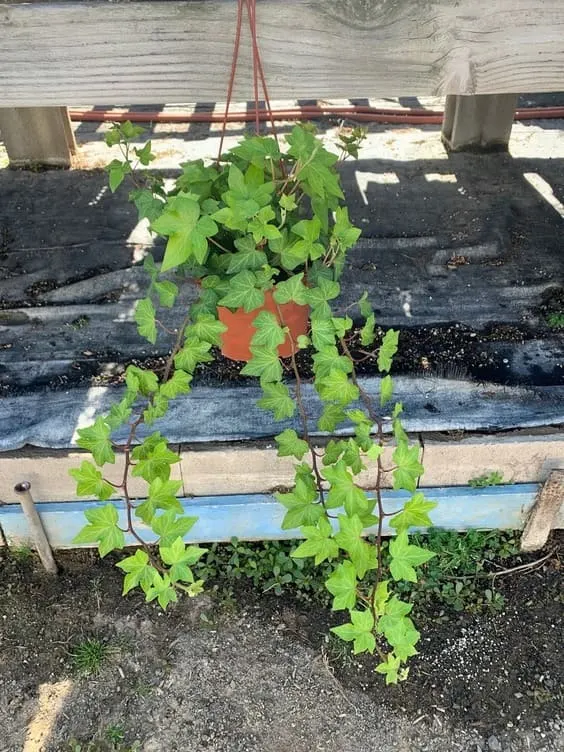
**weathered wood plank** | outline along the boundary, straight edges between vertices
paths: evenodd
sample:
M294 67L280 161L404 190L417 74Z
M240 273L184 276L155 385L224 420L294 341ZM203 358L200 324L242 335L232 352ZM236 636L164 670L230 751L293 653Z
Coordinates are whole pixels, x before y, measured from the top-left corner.
M564 76L564 6L561 0L498 0L494 7L489 0L433 0L425 3L406 0L263 0L258 6L259 35L272 98L417 95L482 94L561 90ZM0 102L5 106L63 105L75 102L97 102L121 104L225 99L237 4L223 0L111 3L100 0L91 3L65 2L0 3L0 47L3 59L0 74ZM244 38L237 96L246 98L253 96L247 43Z
M521 541L521 550L529 552L541 549L546 543L553 528L557 527L557 521L560 510L564 507L564 470L554 470L549 476L543 487L539 492L532 510L525 527Z
M0 135L6 148L11 167L29 166L33 164L67 168L71 165L72 156L76 153L76 145L67 109L66 107L16 107L12 108L0 108Z
M499 94L501 95L447 96L442 132L443 140L450 151L488 151L507 150L511 133L518 96L514 94Z
M300 530L281 530L281 524L285 510L271 495L232 495L228 496L209 496L182 500L186 514L198 516L198 521L184 539L189 542L229 541L233 536L243 540L287 539L300 537ZM534 501L537 487L533 485L518 485L486 489L452 488L433 489L430 495L439 504L432 513L433 525L460 531L473 528L486 529L520 529ZM69 503L46 503L38 506L52 548L76 548L72 541L84 524L84 509L100 506L100 502L73 502ZM9 542L15 546L29 540L29 531L18 505L0 506L0 523ZM385 508L391 511L398 510L408 497L404 492L384 491L383 498ZM156 538L152 530L139 521L135 528L144 540L152 541ZM123 527L126 512L123 502L115 502ZM385 520L384 535L392 535L394 531ZM555 527L564 527L564 520L561 514L555 521ZM135 541L128 535L126 545L134 545ZM366 530L367 534L377 532L375 528Z

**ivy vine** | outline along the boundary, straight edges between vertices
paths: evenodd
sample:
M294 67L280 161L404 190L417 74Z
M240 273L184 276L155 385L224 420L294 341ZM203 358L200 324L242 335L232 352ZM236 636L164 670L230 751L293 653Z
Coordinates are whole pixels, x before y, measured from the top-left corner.
M375 653L379 659L375 669L390 683L407 678L406 664L420 637L409 615L412 607L394 592L394 582L417 580L417 569L434 555L409 541L409 529L431 525L429 513L435 505L417 488L422 469L418 445L412 445L401 423L402 405L393 401L392 363L398 344L398 332L390 329L376 345L375 316L365 293L356 305L364 323L359 334L365 357L374 354L381 377L379 400L376 404L357 379L357 363L351 351L353 317L332 312L347 252L359 238L360 230L351 225L336 165L339 157L326 149L310 126L297 125L287 137L284 150L274 137L249 136L211 165L199 160L187 162L169 191L160 176L147 169L153 158L150 141L142 149L131 146L142 130L128 122L111 127L105 141L121 150L122 159L114 159L107 168L112 192L128 177L135 182L130 198L153 232L167 240L162 264L148 254L144 264L150 279L149 293L136 305L135 318L139 333L153 344L160 334L175 337L161 373L129 365L125 375L125 396L90 427L78 430L78 445L93 455L70 472L77 482L77 494L107 500L119 493L125 501L126 519L123 525L112 502L86 510L87 523L74 542L98 545L101 557L134 541L140 548L116 565L125 572L124 594L137 587L164 609L182 593L195 597L204 587L191 570L205 550L183 541L198 519L187 515L177 497L182 482L171 478L172 467L181 460L153 425L166 414L170 401L190 391L194 372L199 365L213 360L212 348L219 346L226 327L218 318L217 306L256 312L250 359L240 373L259 379L263 394L258 404L278 421L297 419L300 429L286 428L275 437L279 456L297 460L292 491L275 495L285 510L283 530L300 530L303 541L291 555L334 564L325 586L333 597L333 609L349 614L331 631L352 644L355 653ZM182 279L198 278L201 294L173 333L159 321L157 311L174 306ZM297 353L313 347L313 386L324 408L315 426L307 411ZM311 333L294 338L284 320L282 306L290 301L310 307ZM389 474L394 488L411 494L399 514L385 510L381 491ZM364 134L358 129L339 135L342 157L356 156ZM331 439L322 452L313 439L315 432L333 433L345 423L353 426L352 436ZM389 568L385 569L382 556L383 523L387 517L396 534L389 544ZM357 476L370 465L377 469L372 493L361 489ZM391 442L384 431L384 417L390 418L394 439L391 466L386 465L383 449ZM124 457L123 473L116 479L107 478L106 466L115 464L118 450ZM131 495L130 477L143 479L148 487L141 501ZM293 355L288 359L279 358L278 347L289 339ZM277 312L262 309L267 291L271 291ZM126 425L128 438L120 446L113 436ZM366 531L375 532L375 544L366 541Z

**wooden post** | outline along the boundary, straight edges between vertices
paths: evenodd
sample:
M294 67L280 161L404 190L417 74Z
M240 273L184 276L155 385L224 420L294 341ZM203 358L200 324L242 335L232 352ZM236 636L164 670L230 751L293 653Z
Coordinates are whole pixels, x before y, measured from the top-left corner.
M24 108L0 108L0 135L6 147L11 167L29 167L33 165L41 165L66 168L70 167L72 155L76 152L76 144L71 126L67 107L26 107Z
M554 470L550 474L538 495L521 537L521 551L529 552L541 549L546 543L551 532L560 508L564 503L564 470Z
M36 549L42 563L47 572L51 574L57 574L58 570L51 548L40 517L31 494L31 485L27 480L16 485L14 489L19 498L21 506L28 523L30 532Z
M443 141L450 151L503 151L507 150L509 140L518 98L517 94L492 94L467 96L461 95L447 95L442 133Z

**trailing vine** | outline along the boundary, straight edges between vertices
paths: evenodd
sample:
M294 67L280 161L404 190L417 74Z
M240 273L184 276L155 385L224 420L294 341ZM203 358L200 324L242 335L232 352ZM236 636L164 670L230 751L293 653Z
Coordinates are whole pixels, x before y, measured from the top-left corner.
M109 164L110 190L116 191L127 176L135 178L130 197L153 232L167 240L161 265L149 254L144 263L151 282L148 293L136 306L135 317L139 333L154 345L159 334L174 337L166 363L160 373L129 365L125 378L125 397L90 427L79 430L77 445L91 452L94 462L87 460L70 472L77 481L77 493L107 500L119 492L126 503L125 525L112 502L86 510L87 524L76 538L76 543L97 543L101 557L133 540L140 548L117 564L125 573L124 594L137 587L165 608L183 592L192 597L202 590L203 582L195 579L191 567L205 551L183 541L198 519L187 515L177 497L182 482L171 477L173 466L181 460L160 433L147 431L167 413L170 401L189 392L196 367L213 359L212 348L221 346L226 327L218 318L218 307L256 311L250 358L240 373L259 379L263 394L258 404L278 421L293 421L275 437L279 456L296 459L294 488L275 497L286 510L281 528L300 531L303 541L291 555L334 564L325 586L333 597L333 609L349 614L332 632L353 644L354 653L377 653L376 669L391 684L407 677L406 661L414 654L420 636L409 615L412 606L394 593L394 582L417 580L417 569L434 555L409 541L409 528L430 526L429 512L434 506L417 487L422 470L418 445L411 445L401 422L402 404L393 402L392 362L398 346L398 331L390 330L376 344L375 315L365 293L357 303L363 359L373 355L381 376L378 404L360 385L353 351L353 317L333 313L347 250L355 244L361 232L351 224L336 168L338 157L323 147L310 126L295 126L282 151L276 138L249 136L210 166L199 160L185 163L172 189L166 190L160 177L146 169L152 160L150 141L141 149L131 147L141 130L127 122L110 129L106 143L120 148L123 158ZM172 308L179 293L178 283L187 278L199 279L200 295L174 331L163 325L157 315L158 308ZM313 348L313 386L323 407L318 420L309 412L297 357L300 350ZM284 306L290 302L310 308L311 332L294 337L284 319ZM393 489L409 492L401 512L385 510L382 490L391 474ZM363 133L357 130L339 135L343 155L357 156ZM315 440L316 432L330 433L352 425L351 436L331 439L322 452ZM116 463L116 452L122 452L125 467L119 479L109 480L100 468ZM389 544L389 567L381 558L385 518L396 534ZM369 466L375 466L376 478L371 493L361 488L358 476ZM148 485L141 501L131 496L129 477L140 478ZM292 357L282 360L277 348L290 341ZM116 432L127 427L125 444L116 443ZM273 311L264 309L267 292L275 303ZM394 440L393 448L384 429L390 422Z

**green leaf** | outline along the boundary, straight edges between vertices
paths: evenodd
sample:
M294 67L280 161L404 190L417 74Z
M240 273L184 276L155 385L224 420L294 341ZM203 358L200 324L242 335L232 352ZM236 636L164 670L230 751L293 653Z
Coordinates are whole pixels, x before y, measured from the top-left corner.
M337 297L340 291L340 286L338 282L321 277L318 281L316 287L306 288L306 299L308 303L314 310L319 307L324 307L327 302L328 301Z
M222 339L221 335L227 330L227 326L220 321L212 314L200 313L194 324L187 328L186 333L186 339L192 338L218 346L222 345Z
M164 480L157 476L150 484L148 498L136 507L135 513L145 524L150 525L157 509L168 510L173 510L179 514L183 514L183 507L176 495L182 485L182 481L178 480Z
M338 425L346 419L346 413L340 405L332 404L328 404L324 406L323 411L317 424L320 431L331 433L336 429Z
M353 609L356 604L357 598L357 579L356 570L353 563L348 559L340 563L325 583L326 588L334 597L332 606L332 610Z
M428 561L435 556L435 553L426 549L410 544L407 532L403 530L398 533L397 537L391 540L389 546L389 552L391 557L390 566L390 572L395 581L404 580L412 582L417 582L417 576L414 567L418 566Z
M364 347L368 347L374 342L375 338L375 317L374 313L370 313L366 320L364 325L362 328L360 333L361 343Z
M280 161L281 155L275 139L265 137L253 136L244 138L237 146L230 150L230 154L235 156L260 168L269 168Z
M149 297L138 301L135 310L134 316L139 334L146 339L152 344L155 344L157 336L157 330L155 320L155 309Z
M358 387L353 384L342 370L332 369L327 376L320 378L316 378L315 387L323 401L331 401L336 402L344 406L358 399L359 395Z
M153 518L151 526L153 531L160 537L159 545L165 547L169 546L178 538L183 538L199 519L196 517L178 516L174 510L167 510L161 515Z
M250 220L247 226L247 230L251 233L255 242L259 243L265 239L273 240L281 237L280 230L270 222L276 218L276 214L270 206L265 206L259 210L257 214Z
M339 515L339 532L335 535L335 539L340 547L349 554L350 558L356 569L358 577L362 579L368 570L377 568L377 559L375 547L369 544L361 538L363 529L363 525L358 515L354 515L350 517Z
M168 574L162 576L157 572L155 572L152 585L146 592L146 599L148 603L156 598L161 608L166 609L171 602L176 602L178 598L175 588L172 586L170 578Z
M287 211L291 211L297 208L297 204L293 195L282 194L279 201L281 207Z
M76 492L78 496L95 496L101 500L109 499L114 494L114 489L109 483L105 481L102 474L91 462L84 460L81 464L80 468L73 468L69 470L69 474L76 480L77 484Z
M230 280L228 292L218 301L218 305L229 308L243 308L245 312L249 312L258 308L264 304L264 292L256 287L257 281L256 273L246 270L237 274Z
M346 316L347 317L332 317L331 321L334 327L336 335L340 340L345 337L347 331L351 329L353 325L353 321L350 317Z
M167 280L163 281L154 281L153 286L155 291L158 295L160 304L165 307L170 308L174 305L175 300L178 294L178 289L177 285L170 281Z
M399 674L400 670L400 659L394 656L391 652L387 657L386 661L381 662L376 668L376 672L385 675L386 679L386 685L396 684L400 678Z
M154 395L149 404L143 413L143 420L147 425L151 425L156 420L163 417L168 410L169 400L163 393L158 393Z
M89 524L84 527L72 541L77 544L98 542L98 548L100 556L103 557L112 550L117 549L122 549L125 545L125 539L123 531L117 525L119 517L116 509L112 504L108 504L102 507L95 507L90 509L86 509L85 516Z
M160 555L164 563L170 567L169 574L171 581L175 582L181 580L185 582L194 582L194 577L190 566L196 563L203 554L206 553L206 549L195 546L185 546L181 537L177 537L169 546L160 545L159 549Z
M257 405L263 409L272 411L274 415L274 419L278 421L287 418L293 417L296 409L296 405L289 392L288 387L284 384L277 382L270 382L262 385L264 396L257 401Z
M192 379L192 375L180 369L176 369L173 373L172 377L160 387L160 394L169 399L173 399L182 394L189 393L191 389L190 384Z
M97 465L102 466L107 463L115 464L115 456L110 438L111 433L111 429L103 417L99 416L92 426L76 430L79 437L76 442L78 447L85 449L91 453Z
M277 317L269 311L263 310L259 314L253 321L252 325L256 330L252 338L251 343L251 347L263 347L276 352L279 345L283 344L286 339L286 333L280 325Z
M300 461L309 450L309 446L305 440L299 438L295 430L291 429L286 429L275 437L275 440L278 445L278 456L282 457L289 456L293 456Z
M136 366L130 365L126 370L126 385L128 389L134 392L140 392L144 396L149 396L158 390L158 379L156 375L153 371L142 369Z
M403 530L407 530L411 527L432 527L432 522L428 513L438 505L435 502L427 501L423 493L417 492L404 506L402 510L390 519L389 524L398 531Z
M366 320L373 312L372 307L368 301L368 293L366 290L362 295L358 302L358 304L361 316Z
M406 440L400 440L392 455L396 468L393 473L393 486L394 490L406 490L412 492L416 492L417 481L424 471L423 467L419 461L419 448L417 445L410 448Z
M260 377L261 385L264 385L269 382L277 382L281 380L283 371L277 352L268 348L251 345L250 349L253 357L247 363L240 372L243 375L255 376Z
M379 349L378 358L378 369L382 372L387 372L391 369L393 358L397 351L399 338L399 332L392 329L389 329L385 334L381 345Z
M348 211L348 207L338 207L335 211L335 223L332 234L332 239L337 242L339 249L346 250L354 246L361 234L361 230L355 227L350 223Z
M298 335L296 342L298 349L306 349L306 348L310 347L311 343L309 336L305 335Z
M380 406L383 407L386 403L392 399L393 393L393 381L391 376L388 374L382 378L380 384Z
M213 361L213 357L209 352L212 346L210 342L200 340L195 335L191 335L186 340L182 349L175 355L174 359L175 367L190 373L193 373L199 363L208 362Z
M305 525L314 525L322 515L323 511L321 506L316 503L318 494L315 488L312 488L311 484L298 474L296 480L296 484L292 492L288 493L276 493L274 497L288 510L282 523L282 530L298 528Z
M204 263L208 249L208 237L215 235L219 231L216 223L207 215L200 217L200 205L195 194L180 193L169 200L164 211L151 225L151 229L161 235L168 237L165 253L161 267L161 273L171 269L193 258L200 264Z
M145 593L152 586L156 570L149 562L149 556L143 549L139 549L131 556L117 563L116 566L126 572L123 589L123 595L125 595L132 589L137 586L141 587Z
M114 193L119 187L125 178L125 175L131 172L131 166L126 162L121 162L118 160L113 160L106 168L109 174L109 186L112 193Z
M151 224L159 217L165 206L162 200L156 198L151 190L145 189L136 189L129 192L129 200L133 202L137 209L139 221L146 218Z
M315 319L311 320L312 336L312 341L316 350L321 351L325 348L330 347L335 345L335 331L331 320Z
M335 346L325 346L313 355L313 369L316 376L322 378L328 376L332 370L340 370L347 374L352 373L353 364L348 358L340 354Z
M267 263L267 257L265 253L256 247L256 241L250 236L235 240L235 245L240 251L230 256L227 271L228 274L234 274L246 270L256 271Z
M338 557L338 545L332 537L333 531L331 526L327 519L320 517L316 526L303 526L300 531L307 540L299 545L297 549L290 554L295 558L315 557L315 564L319 566L323 561L332 559Z
M138 446L132 451L132 456L136 463L132 470L132 475L136 477L142 477L146 482L150 483L156 478L160 478L164 481L168 480L170 476L170 465L180 462L180 457L176 454L168 449L166 441L162 440L154 446L146 457L140 458L141 453L136 451L140 448Z
M113 405L112 406L108 415L106 416L105 421L112 431L116 430L120 426L128 420L132 412L131 405L134 400L130 399L127 394L120 402Z
M150 140L146 142L145 147L139 148L135 147L134 151L140 162L143 166L147 166L156 158L151 152L152 145Z
M348 642L352 640L354 644L353 649L355 654L366 652L373 653L376 646L375 638L373 634L374 624L374 619L369 609L362 611L353 610L350 612L351 622L343 625L331 628L331 631L344 640Z
M331 439L327 445L322 460L322 465L332 465L337 462L347 447L347 442L343 440L335 440Z
M299 305L306 305L307 301L306 297L307 289L303 283L304 272L291 276L285 281L278 282L273 293L274 300L279 304L285 304L292 301Z
M339 460L335 465L327 467L321 473L326 480L330 483L330 487L326 500L328 508L339 508L343 507L349 517L356 515L362 515L368 512L371 505L364 491L354 484L352 476L348 471L344 460Z

